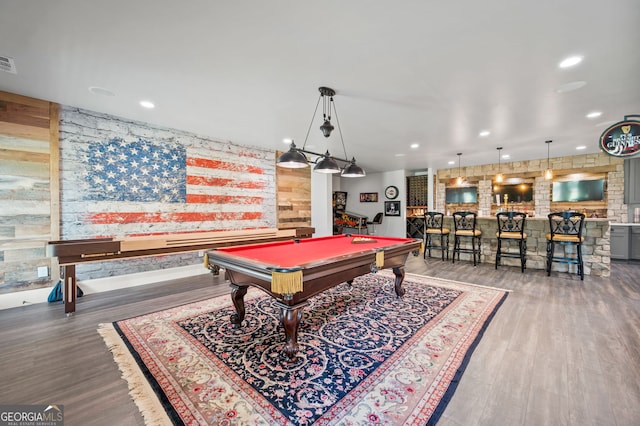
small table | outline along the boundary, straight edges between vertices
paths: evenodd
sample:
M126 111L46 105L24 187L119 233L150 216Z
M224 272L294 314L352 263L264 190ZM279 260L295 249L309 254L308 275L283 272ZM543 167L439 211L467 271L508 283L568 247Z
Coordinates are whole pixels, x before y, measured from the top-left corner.
M230 247L213 250L207 253L210 263L224 267L227 279L231 282L231 296L236 312L230 317L234 328L239 328L245 316L244 298L249 286L258 287L276 299L281 310L280 317L286 336L285 354L293 359L298 351L297 334L304 307L308 304L308 299L343 282L351 284L356 277L385 268L392 268L395 278L395 293L399 298L405 294L402 284L405 275L404 266L409 253L418 254L422 241L412 239L384 237L366 238L346 234L341 235Z

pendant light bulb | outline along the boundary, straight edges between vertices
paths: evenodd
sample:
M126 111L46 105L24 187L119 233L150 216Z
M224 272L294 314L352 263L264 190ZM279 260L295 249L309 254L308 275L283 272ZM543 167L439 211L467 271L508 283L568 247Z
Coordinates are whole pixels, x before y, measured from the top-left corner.
M501 153L502 147L498 147L497 149L499 154L498 157L499 161L498 166L498 172L495 178L495 182L500 183L502 183L504 179L504 178L501 172Z

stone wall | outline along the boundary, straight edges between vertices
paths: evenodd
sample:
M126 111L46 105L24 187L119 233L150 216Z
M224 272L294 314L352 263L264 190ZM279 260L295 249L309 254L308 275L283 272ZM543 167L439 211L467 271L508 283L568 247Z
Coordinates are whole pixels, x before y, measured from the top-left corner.
M605 219L586 219L584 232L585 240L582 251L584 263L584 274L605 277L610 277L610 248L609 221ZM527 218L525 228L527 236L527 269L546 269L546 235L549 231L548 219L545 217ZM495 218L486 217L477 219L477 227L482 231L481 248L481 263L495 263L497 246L496 232L497 228L497 223ZM554 263L552 267L552 271L577 273L577 267L573 265ZM557 244L555 252L558 257L567 254L563 250L571 250L569 256L575 256L575 248ZM444 227L451 229L449 249L453 249L453 221L451 217L445 217ZM520 259L508 258L502 258L501 264L505 266L520 266ZM460 257L464 261L472 261L471 254L461 253ZM468 239L463 239L461 247L469 247ZM517 244L513 243L511 251L517 252Z
M624 164L622 163L616 165L615 171L609 172L607 180L607 198L608 202L607 217L614 218L620 218L619 222L625 223L630 221L628 215L628 209L626 204L624 204Z
M602 211L606 211L607 217L617 222L628 222L628 209L624 202L624 159L601 153L554 158L549 159L555 177L576 173L583 173L602 174L606 175L606 202L601 203ZM445 189L459 174L463 175L468 182L478 182L479 190L479 199L475 211L481 210L486 216L491 209L491 179L498 173L498 164L482 165L438 170L436 183L437 191L436 210L446 212L447 208L445 201ZM500 171L507 177L534 178L535 217L545 217L551 210L551 182L545 180L542 174L547 167L547 160L536 160L501 163ZM584 211L579 202L574 204L577 210Z

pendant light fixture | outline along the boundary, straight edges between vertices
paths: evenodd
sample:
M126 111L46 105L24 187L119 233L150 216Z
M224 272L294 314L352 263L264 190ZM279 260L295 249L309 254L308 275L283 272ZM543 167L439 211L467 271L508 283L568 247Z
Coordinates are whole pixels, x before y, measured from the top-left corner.
M334 173L338 173L341 171L340 167L336 161L330 154L328 149L321 159L316 165L313 170L316 172L330 174Z
M348 177L362 177L367 175L361 167L357 165L354 157L350 160L348 160L337 112L333 98L335 91L327 87L319 87L320 94L302 148L297 148L293 142L292 143L289 151L281 155L276 162L277 166L289 168L298 168L307 167L309 163L305 154L317 155L316 164L313 170L319 173L341 173L341 176ZM340 139L343 147L344 159L333 157L327 148L325 154L320 154L305 149L309 134L321 100L323 103L323 122L320 128L323 135L328 138L335 128L331 123L332 115L332 110L335 117L338 130L340 134ZM347 166L342 170L338 164L338 161L347 163Z
M293 141L292 141L290 145L290 149L279 157L277 161L277 165L282 167L289 168L301 168L308 167L308 161L304 154L298 149Z
M546 143L548 148L547 165L547 169L545 170L544 177L546 180L550 180L553 178L553 174L552 170L550 166L550 145L552 142L552 140L548 140L544 142Z
M498 172L496 176L495 177L495 182L498 183L502 183L504 179L504 178L501 172L501 150L503 149L502 147L498 147L497 149L499 154L498 157L499 161L498 166Z
M461 173L461 157L462 153L457 153L458 159L458 166L459 164L458 171L458 176L456 182L457 185L460 186L463 184L464 180L464 179Z

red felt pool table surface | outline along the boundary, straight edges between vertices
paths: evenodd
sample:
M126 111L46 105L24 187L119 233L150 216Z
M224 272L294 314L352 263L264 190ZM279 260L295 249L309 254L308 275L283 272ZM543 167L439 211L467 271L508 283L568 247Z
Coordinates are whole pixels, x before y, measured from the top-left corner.
M258 244L217 249L217 251L240 257L260 263L268 264L276 268L289 268L311 264L329 259L347 256L368 251L376 251L391 246L405 243L414 239L373 236L349 235L336 235L332 236ZM353 240L364 239L374 240L376 242L366 242L354 243Z

